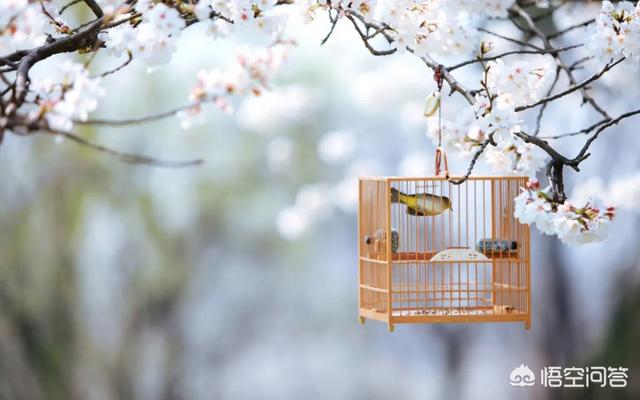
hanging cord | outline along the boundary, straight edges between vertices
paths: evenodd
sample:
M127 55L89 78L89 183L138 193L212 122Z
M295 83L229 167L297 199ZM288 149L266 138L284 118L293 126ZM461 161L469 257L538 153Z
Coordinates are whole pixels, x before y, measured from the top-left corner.
M435 176L444 176L448 179L449 178L448 163L446 155L442 146L442 107L443 103L442 98L442 89L444 77L443 74L443 65L439 64L434 71L434 77L438 90L439 105L438 110L438 145L436 149L435 160ZM442 161L444 161L444 168L442 171Z

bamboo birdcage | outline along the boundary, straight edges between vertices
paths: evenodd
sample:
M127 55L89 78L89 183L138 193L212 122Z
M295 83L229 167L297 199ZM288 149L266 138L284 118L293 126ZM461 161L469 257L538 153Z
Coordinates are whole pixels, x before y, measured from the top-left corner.
M410 178L386 177L370 177L359 179L359 314L361 322L371 319L387 322L390 332L396 323L522 322L529 330L531 319L530 279L530 231L528 225L520 224L514 217L514 199L527 182L527 177L471 177L460 185L454 185L444 177ZM424 193L449 199L450 208L436 215L411 215L406 204L392 201L392 188L405 194ZM510 243L509 248L495 249L494 244Z

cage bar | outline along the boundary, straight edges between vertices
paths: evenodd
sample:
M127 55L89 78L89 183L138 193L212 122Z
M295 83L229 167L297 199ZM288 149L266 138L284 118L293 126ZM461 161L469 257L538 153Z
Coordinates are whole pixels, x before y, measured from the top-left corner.
M461 185L454 185L442 177L409 178L391 177L360 178L359 187L359 314L361 322L370 319L386 322L391 332L396 323L522 322L529 330L531 321L530 276L530 234L528 225L520 224L515 218L513 201L527 181L527 177L471 177Z

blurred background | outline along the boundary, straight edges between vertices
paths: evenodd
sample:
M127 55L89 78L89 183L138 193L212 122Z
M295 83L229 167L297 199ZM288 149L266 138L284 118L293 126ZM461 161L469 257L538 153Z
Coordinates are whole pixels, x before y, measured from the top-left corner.
M360 326L357 315L357 176L362 175L432 175L434 147L426 133L431 122L422 117L423 98L434 89L432 74L412 55L373 58L363 47L349 23L340 23L326 45L319 47L330 26L323 18L311 25L292 26L290 34L298 42L271 92L239 102L232 116L213 111L204 126L184 131L176 118L122 128L80 128L80 134L114 148L169 159L205 158L203 166L177 170L127 165L104 154L45 136L6 137L0 151L0 397L8 399L373 399L640 398L640 218L640 165L637 120L628 120L602 135L580 175L567 171L568 190L578 197L590 191L614 197L619 208L613 231L605 243L569 249L556 240L533 231L532 290L533 317L531 331L519 324L399 325L391 335L384 324L369 321ZM216 42L195 26L185 31L171 63L150 72L141 62L102 80L107 92L95 116L107 118L138 117L185 104L198 69L229 66L238 47L253 40L243 35ZM523 362L538 374L543 366L621 366L631 369L628 389L577 389L513 388L508 385L509 373ZM639 95L636 67L621 66L593 86L614 116L636 105ZM550 105L541 133L550 135L583 128L596 118L576 96ZM568 7L544 23L550 31L597 13L598 4L590 9ZM472 66L458 72L460 80L473 87L480 71ZM559 149L572 155L585 138L577 137L558 142ZM445 99L444 116L454 118L462 102L455 96ZM519 37L508 22L491 21L493 29ZM118 63L99 57L93 67L98 73ZM450 157L452 172L466 171L467 162ZM38 67L44 74L57 60L52 59ZM580 31L564 41L580 40ZM491 173L481 164L476 173Z

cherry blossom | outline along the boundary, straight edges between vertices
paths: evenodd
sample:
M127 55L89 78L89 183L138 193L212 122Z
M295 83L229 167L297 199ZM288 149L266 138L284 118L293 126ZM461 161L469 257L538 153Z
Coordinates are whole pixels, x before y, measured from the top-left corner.
M469 12L476 13L483 13L490 17L497 17L504 18L508 16L508 9L514 4L515 0L463 0L462 2L469 10Z
M562 242L569 245L579 245L602 241L609 235L611 222L615 216L615 208L610 206L604 206L601 200L592 198L581 206L577 206L568 200L561 204L554 203L549 194L549 188L540 190L537 181L532 180L527 188L523 188L522 193L514 199L515 204L514 215L521 223L530 224L535 224L540 231L548 235L557 235Z
M1 73L0 142L5 133L29 134L41 131L69 137L76 122L105 123L88 120L103 93L100 76L112 75L133 62L143 62L153 70L170 61L176 51L182 31L194 25L215 39L232 35L234 40L251 37L255 45L240 49L229 67L204 69L195 74L191 90L174 110L139 119L143 122L174 114L186 129L205 123L211 109L231 114L239 104L241 112L234 118L250 121L251 107L262 104L287 125L297 109L290 102L272 103L262 95L273 88L293 41L288 38L287 26L301 17L307 21L329 16L327 41L339 22L354 28L368 51L375 55L415 57L429 69L423 85L435 71L444 79L443 96L433 95L423 114L421 107L401 108L423 122L422 115L428 116L428 136L463 158L484 161L495 173L535 176L552 156L561 173L564 166L576 168L586 157L590 140L574 160L562 159L547 148L550 142L535 141L546 104L560 97L582 95L582 102L605 119L582 131L594 138L625 118L640 114L639 110L611 116L592 96L595 81L624 58L631 64L640 61L640 3L603 1L595 22L580 23L552 34L536 32L537 19L529 15L531 2L525 3L512 0L306 0L294 3L274 0L198 0L177 2L154 0L99 0L64 4L89 10L70 18L53 1L5 0L0 3L0 53ZM524 191L516 209L520 218L567 243L584 243L603 239L615 212L593 200L555 204L548 191L530 188ZM301 232L314 220L309 211L318 198L332 198L334 190L351 199L338 207L347 210L352 204L354 175L346 174L335 189L315 186L300 194L296 203L281 218ZM348 131L328 133L317 145L318 156L328 166L343 165L358 152L354 135ZM496 44L487 41L482 28L496 19L509 25L508 17L520 14L520 28L533 36L522 39L491 35ZM403 154L397 166L402 174L423 174L431 170L428 156L420 149ZM275 169L292 161L293 141L272 139L266 159ZM250 129L275 135L277 125L257 112ZM587 26L587 42L560 43L566 32L582 32L582 25ZM108 65L111 70L94 68L104 55L122 59ZM592 55L609 64L600 72L593 70ZM53 63L36 69L49 69L45 75L31 68L54 55ZM451 107L445 90L466 102ZM443 102L448 102L441 123L434 123ZM550 7L550 1L537 0L536 7ZM434 88L416 85L426 92ZM529 126L536 120L535 133ZM590 72L585 77L578 69Z
M64 61L58 68L58 78L54 80L50 79L36 80L33 84L39 94L29 115L31 119L35 121L43 117L51 129L63 131L71 131L74 120L87 120L89 113L97 108L98 98L104 95L104 91L100 86L100 80L90 78L87 70L80 64Z
M176 48L175 40L185 26L185 22L176 9L169 7L162 3L140 2L136 3L136 10L142 13L142 22L134 28L131 24L126 23L118 26L102 34L101 38L107 47L116 57L125 52L131 53L134 58L143 60L150 66L160 65L169 61Z
M257 96L261 95L263 91L269 89L272 80L280 69L287 56L287 44L278 44L267 48L246 48L239 51L237 55L235 64L229 70L224 72L218 69L202 70L197 73L197 81L191 92L189 99L195 105L211 102L221 110L228 113L232 112L234 108L231 101L245 95L251 94ZM192 107L178 115L182 120L182 126L187 128L206 121L201 116L202 107Z
M462 114L458 116L456 121L444 121L442 129L443 137L446 148L451 149L464 158L469 159L491 135L495 144L487 147L483 152L483 156L494 172L504 174L520 174L534 177L537 171L544 167L547 156L542 150L535 146L525 143L512 133L520 131L523 127L522 121L511 105L498 102L500 95L492 101L488 97L478 94L475 98L476 102L473 106L473 114L476 118L470 118L468 114ZM438 126L430 123L428 134L437 144L438 138Z
M617 59L623 57L634 60L636 62L640 61L640 2L634 7L632 3L627 1L622 1L615 5L608 1L603 1L601 9L594 26L586 28L589 39L587 42L591 50L604 62L609 62L613 59Z
M30 3L26 0L3 0L0 6L0 52L4 54L18 50L22 50L40 45L44 43L46 39L45 33L48 31L49 21L42 11L39 3Z
M286 22L286 16L275 13L276 0L233 0L229 1L219 0L200 0L193 8L193 12L198 19L208 26L206 32L216 38L224 37L230 34L237 29L243 29L250 26L256 29L266 36L270 36L273 39L277 38ZM218 18L212 18L212 16L218 16Z
M539 66L535 67L528 62L524 61L518 61L511 64L507 64L501 59L488 63L488 75L487 84L492 93L497 95L497 102L503 107L514 107L534 102L538 100L548 88L550 82L552 63L550 60L546 60Z

